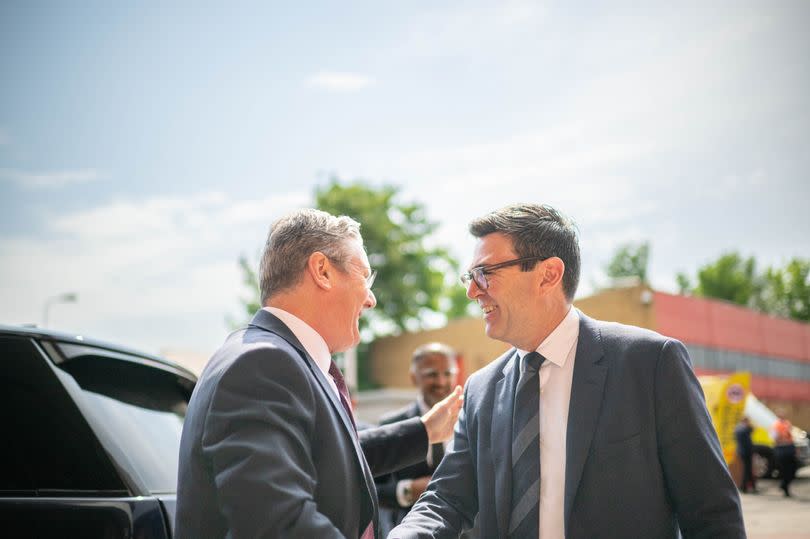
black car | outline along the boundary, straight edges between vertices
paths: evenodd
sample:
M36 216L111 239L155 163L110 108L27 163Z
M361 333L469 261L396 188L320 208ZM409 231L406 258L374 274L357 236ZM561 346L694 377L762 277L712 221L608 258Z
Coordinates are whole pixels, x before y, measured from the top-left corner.
M173 534L179 440L188 402L197 379L192 372L160 358L78 336L33 328L0 326L0 452L3 469L0 473L0 537L71 538L171 538Z

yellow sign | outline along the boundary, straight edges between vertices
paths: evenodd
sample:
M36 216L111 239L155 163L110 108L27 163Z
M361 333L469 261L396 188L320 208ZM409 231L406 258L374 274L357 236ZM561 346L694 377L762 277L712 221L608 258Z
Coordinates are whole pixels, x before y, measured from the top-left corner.
M704 376L699 378L706 397L706 403L719 439L726 462L730 463L734 458L736 449L734 430L743 415L747 395L750 391L751 377L750 372L738 372L727 375L719 376Z

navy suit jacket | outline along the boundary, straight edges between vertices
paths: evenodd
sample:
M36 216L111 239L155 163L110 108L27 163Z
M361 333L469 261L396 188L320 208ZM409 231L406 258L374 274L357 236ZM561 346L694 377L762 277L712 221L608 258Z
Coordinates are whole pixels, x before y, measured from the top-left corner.
M423 459L429 445L426 430L418 419L356 433L352 421L329 382L286 325L267 311L260 310L247 328L232 333L208 363L197 384L189 404L181 440L176 519L176 538L357 538L372 520L379 538L378 506L373 477Z
M682 343L643 329L593 320L581 314L567 426L564 508L565 531L567 539L620 538L720 538L745 538L739 497L727 469L705 403L686 350ZM511 421L516 383L515 350L511 350L469 378L465 391L465 402L455 430L453 451L445 455L428 489L389 537L398 539L455 537L478 516L482 537L506 537L511 503Z

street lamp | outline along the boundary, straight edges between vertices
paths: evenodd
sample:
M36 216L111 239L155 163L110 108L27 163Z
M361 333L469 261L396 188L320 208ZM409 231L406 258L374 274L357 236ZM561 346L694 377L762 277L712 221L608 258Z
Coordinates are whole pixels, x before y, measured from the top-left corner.
M58 303L76 303L78 300L78 295L74 292L69 292L50 297L45 301L43 311L43 328L47 328L48 324L48 316L51 305Z

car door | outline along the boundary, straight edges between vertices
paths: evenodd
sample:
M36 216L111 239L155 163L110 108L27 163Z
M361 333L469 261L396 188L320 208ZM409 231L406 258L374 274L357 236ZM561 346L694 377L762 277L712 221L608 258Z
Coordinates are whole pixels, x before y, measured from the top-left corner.
M33 338L24 336L0 335L0 427L3 433L0 455L5 470L0 475L0 535L11 537L79 537L113 539L138 537L163 539L169 536L166 518L157 499L136 494L125 479L121 465L114 461L83 413L86 403L79 403L64 382L80 387L69 374L55 365L48 357L40 342Z

